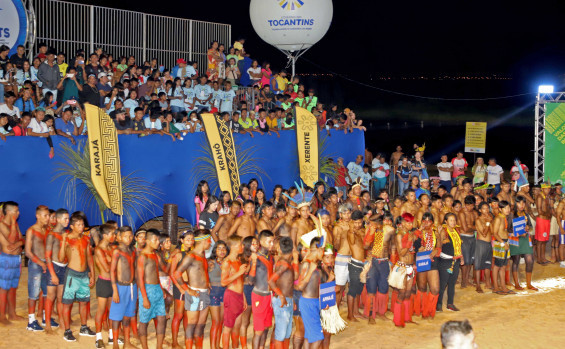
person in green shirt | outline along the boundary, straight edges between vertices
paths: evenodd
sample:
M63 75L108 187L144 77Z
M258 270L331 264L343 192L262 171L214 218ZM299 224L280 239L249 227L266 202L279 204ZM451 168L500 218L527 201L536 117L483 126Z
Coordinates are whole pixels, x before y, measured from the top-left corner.
M285 111L292 107L292 102L290 102L289 97L288 95L283 95L282 100L281 106L284 111Z
M314 108L317 106L318 100L317 96L314 95L315 93L314 89L309 89L308 91L308 95L305 99L305 101L306 109L311 112L313 108Z
M57 90L62 90L63 94L62 101L62 106L68 100L75 96L79 96L79 91L82 91L83 87L82 86L77 79L76 68L71 66L68 69L66 74L63 79L60 80L57 86Z
M286 116L286 117L283 122L282 127L283 130L294 130L295 128L295 123L292 114L288 113Z
M298 95L294 100L295 103L298 103L298 106L304 108L306 108L305 97L304 99L304 94L303 92L299 90L297 93Z

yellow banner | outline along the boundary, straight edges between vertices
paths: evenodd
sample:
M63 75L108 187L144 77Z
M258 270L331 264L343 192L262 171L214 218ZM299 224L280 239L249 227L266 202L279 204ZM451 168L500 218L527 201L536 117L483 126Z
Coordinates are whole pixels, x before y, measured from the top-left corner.
M203 113L202 118L207 138L213 158L217 175L218 183L221 190L230 192L233 198L238 197L240 186L240 180L235 148L233 137L229 127L219 114Z
M486 136L487 122L466 122L465 148L465 152L474 153L485 153L486 145Z
M299 107L295 107L297 144L298 152L300 176L303 182L309 186L313 186L319 179L319 156L318 139L319 135L317 121L316 117L306 109Z
M120 167L119 148L116 129L113 121L103 110L93 105L85 104L86 119L88 134L88 144L90 153L91 177L94 186L100 197L108 208L117 215L123 215L121 171Z

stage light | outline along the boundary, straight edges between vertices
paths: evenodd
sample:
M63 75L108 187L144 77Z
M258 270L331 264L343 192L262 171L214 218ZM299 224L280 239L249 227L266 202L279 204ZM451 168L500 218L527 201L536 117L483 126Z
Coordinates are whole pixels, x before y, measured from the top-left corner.
M541 93L553 93L554 91L554 86L552 85L540 85L538 88L538 92Z

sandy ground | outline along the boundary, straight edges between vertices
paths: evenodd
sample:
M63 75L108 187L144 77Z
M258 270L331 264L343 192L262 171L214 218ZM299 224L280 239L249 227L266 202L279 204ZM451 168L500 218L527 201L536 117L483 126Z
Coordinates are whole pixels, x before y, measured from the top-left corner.
M368 325L366 321L350 324L345 331L332 338L331 348L440 348L439 330L442 323L449 320L469 319L474 329L479 346L483 348L564 348L565 332L559 329L565 321L565 271L556 264L543 267L536 264L534 268L534 285L540 288L540 292L522 291L515 295L502 296L490 293L477 294L472 287L461 289L457 285L455 303L462 310L457 313L445 311L437 314L435 320L424 320L414 317L417 324L409 324L403 329L396 329L391 321L377 321L377 325ZM27 332L25 322L14 322L11 326L0 327L0 348L94 348L94 338L78 337L79 322L78 306L74 306L72 329L79 340L75 343L66 343L62 337L63 331L61 327L53 334ZM24 268L17 296L17 314L27 318L27 268ZM149 348L155 348L155 336L152 324L149 330ZM523 263L520 267L520 279L525 280ZM96 301L93 294L92 309L94 314L96 307ZM89 319L88 323L94 331L94 319ZM168 324L166 339L170 340L170 325ZM208 339L203 348L209 348ZM206 336L211 325L208 321ZM388 317L392 318L392 313L387 313ZM345 308L341 313L345 317ZM107 333L103 338L107 342ZM184 339L181 333L179 339Z

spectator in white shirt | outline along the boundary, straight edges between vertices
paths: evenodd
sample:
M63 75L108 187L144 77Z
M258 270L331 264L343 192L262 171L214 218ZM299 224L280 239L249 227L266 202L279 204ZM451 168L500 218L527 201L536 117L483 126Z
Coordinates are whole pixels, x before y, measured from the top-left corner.
M503 179L503 174L504 172L501 166L496 164L496 158L489 158L489 166L487 166L487 183L490 185L494 185L494 196L498 195L500 191L500 184Z
M45 119L45 112L43 108L39 108L32 112L32 118L28 126L28 135L30 136L45 137L49 136L49 129L43 120Z
M355 162L350 162L347 166L348 172L349 172L346 178L346 182L350 185L356 183L360 176L363 171L362 167L363 157L362 155L358 155Z
M447 191L449 193L452 187L451 177L451 173L454 171L453 164L447 161L448 159L447 155L443 154L441 158L441 162L437 164L437 168L439 173L440 181L440 185L443 185Z

